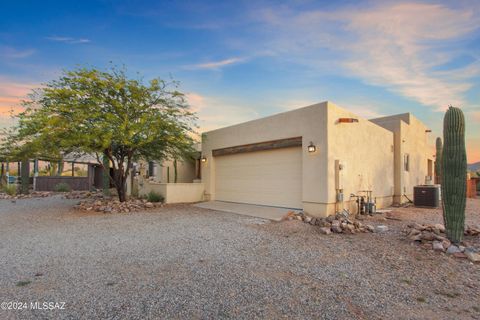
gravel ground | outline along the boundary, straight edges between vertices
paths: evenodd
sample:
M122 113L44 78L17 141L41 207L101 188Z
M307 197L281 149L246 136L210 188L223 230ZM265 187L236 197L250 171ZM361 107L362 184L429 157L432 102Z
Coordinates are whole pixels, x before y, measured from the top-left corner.
M187 205L166 206L155 211L126 214L106 214L82 213L70 209L77 200L66 200L59 197L19 200L15 203L5 200L0 201L0 302L65 302L65 310L0 310L0 319L181 319L232 318L365 319L480 319L480 266L416 247L403 239L400 231L407 221L434 217L441 220L439 211L423 209L404 208L396 210L390 214L403 221L392 220L380 221L391 229L385 234L321 235L316 227L297 221L275 223L249 217L197 208ZM479 200L469 202L468 221L479 222Z

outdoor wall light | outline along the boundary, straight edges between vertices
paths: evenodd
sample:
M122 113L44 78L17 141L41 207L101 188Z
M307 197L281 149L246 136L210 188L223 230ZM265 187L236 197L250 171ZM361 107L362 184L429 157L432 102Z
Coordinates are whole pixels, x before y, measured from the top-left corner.
M204 156L202 157L201 158L201 162L206 163L207 162L207 158Z
M307 148L308 152L311 153L315 152L316 150L316 146L312 143L314 142L310 142L310 143Z

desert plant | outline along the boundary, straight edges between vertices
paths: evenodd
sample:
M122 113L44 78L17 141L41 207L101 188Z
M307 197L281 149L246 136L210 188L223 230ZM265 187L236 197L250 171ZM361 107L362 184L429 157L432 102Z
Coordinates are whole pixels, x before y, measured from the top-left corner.
M12 196L16 195L17 191L17 185L13 184L7 184L9 185L4 185L2 189L3 189L4 192L11 196Z
M441 184L442 179L441 181L442 172L441 168L442 164L442 158L443 148L442 141L440 137L437 137L436 142L436 154L435 169L435 173L436 183Z
M150 191L147 196L148 201L151 202L162 202L164 201L164 197L160 194L154 191Z
M444 142L442 160L442 170L443 214L444 222L447 236L452 243L458 243L462 241L464 232L466 197L466 177L467 167L465 143L465 122L463 113L461 109L450 106L445 115L444 119L443 134Z
M57 184L54 186L54 191L59 192L67 192L71 191L71 189L69 185L66 183L62 182Z

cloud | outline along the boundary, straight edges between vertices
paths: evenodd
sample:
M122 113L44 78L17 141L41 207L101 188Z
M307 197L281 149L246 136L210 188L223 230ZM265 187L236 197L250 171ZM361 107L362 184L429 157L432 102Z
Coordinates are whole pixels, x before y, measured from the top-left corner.
M233 57L235 58L231 58L218 61L204 63L186 66L185 68L188 69L219 69L225 66L236 64L245 61L245 59L243 58L239 58Z
M343 8L333 11L311 10L307 12L293 10L285 7L279 10L268 9L261 12L261 20L269 26L269 40L266 45L282 57L305 64L312 68L324 68L334 72L336 68L369 84L384 87L393 92L438 110L443 110L449 104L462 106L466 104L464 94L473 87L473 82L480 74L480 59L462 68L438 71L441 67L461 55L478 56L475 52L462 49L454 44L467 38L480 28L480 15L473 6L450 8L441 4L401 3L389 2L372 5L362 8Z
M17 113L23 110L21 105L21 101L26 98L27 94L34 88L38 87L38 85L30 83L23 83L4 77L0 76L0 126L4 127L8 125L12 125L13 121L10 116L12 112Z
M71 44L81 44L90 43L91 41L90 39L84 38L77 38L58 36L51 36L45 38L51 41L64 43Z
M193 111L197 113L199 120L200 131L204 132L239 123L255 119L259 117L259 115L257 111L251 107L217 98L204 96L197 93L187 93L186 97Z
M2 57L8 59L20 59L28 57L34 54L36 50L32 49L19 50L12 47L6 46L0 46L0 57Z

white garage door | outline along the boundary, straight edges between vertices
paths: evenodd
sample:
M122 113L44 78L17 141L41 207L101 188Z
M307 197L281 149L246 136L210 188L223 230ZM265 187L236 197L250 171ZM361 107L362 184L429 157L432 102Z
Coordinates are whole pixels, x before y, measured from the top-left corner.
M302 151L301 146L281 149L244 153L231 155L219 156L215 157L216 177L216 200L293 208L302 208Z

